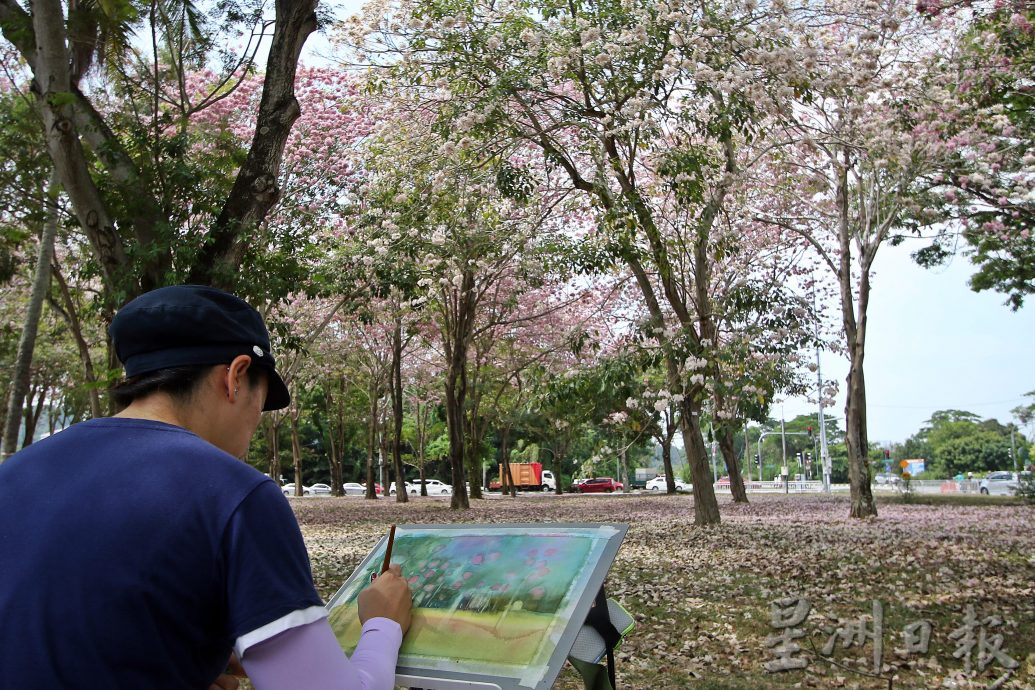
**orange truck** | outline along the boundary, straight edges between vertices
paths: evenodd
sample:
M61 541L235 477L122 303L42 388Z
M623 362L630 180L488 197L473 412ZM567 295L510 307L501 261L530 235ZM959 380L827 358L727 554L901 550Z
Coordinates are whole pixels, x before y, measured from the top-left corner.
M547 491L556 490L556 481L551 471L542 469L542 463L509 463L510 481L507 487L512 486L519 490ZM502 488L502 479L504 472L504 466L499 464L499 477L489 482L489 490L497 491Z

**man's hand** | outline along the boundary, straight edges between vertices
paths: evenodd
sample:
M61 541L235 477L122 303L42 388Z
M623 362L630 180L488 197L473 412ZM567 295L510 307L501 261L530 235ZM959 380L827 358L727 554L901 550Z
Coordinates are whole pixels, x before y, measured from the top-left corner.
M220 674L210 687L209 690L238 690L240 683L239 678L247 676L246 672L235 654L231 653L226 672Z
M411 622L412 596L407 581L403 579L400 565L391 565L388 571L379 575L370 586L361 592L357 600L360 622L364 623L371 618L382 617L396 621L401 626L403 634L407 632Z

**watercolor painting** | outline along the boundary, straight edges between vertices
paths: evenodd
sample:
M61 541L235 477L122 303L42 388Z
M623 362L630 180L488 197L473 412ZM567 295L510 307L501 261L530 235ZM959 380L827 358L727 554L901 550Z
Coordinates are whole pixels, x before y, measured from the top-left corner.
M397 530L391 562L400 564L413 592L414 620L400 652L400 667L455 669L459 663L468 672L527 677L542 675L578 602L584 596L589 577L601 563L601 557L618 530L611 526L571 527L551 525L513 527L465 526L426 528L418 526ZM357 646L360 629L355 598L370 581L370 574L379 571L384 551L384 540L329 602L331 624L343 648L350 652Z

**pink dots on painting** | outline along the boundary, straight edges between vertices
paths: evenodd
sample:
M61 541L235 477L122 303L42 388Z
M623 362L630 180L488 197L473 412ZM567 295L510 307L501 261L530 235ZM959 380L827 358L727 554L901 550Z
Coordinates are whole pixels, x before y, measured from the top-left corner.
M419 581L419 577L415 575L408 578L407 581L411 586Z
M430 579L436 575L436 571L432 570L429 570L423 574L425 579Z
M480 565L484 560L484 554L477 554L471 558L471 563L474 565Z
M548 557L552 557L553 556L557 553L557 549L555 548L549 548L544 551L544 556Z
M529 594L531 598L537 600L542 599L545 595L545 588L541 587L536 587L530 590Z
M494 561L498 560L501 556L501 552L492 552L488 554L488 560L490 561Z
M528 552L529 556L533 557L533 558L538 555L538 549L530 549Z
M423 587L424 591L429 593L434 591L436 589L435 585L431 584L428 584Z
M465 580L471 578L474 574L469 571L465 571L462 576Z
M502 593L506 592L509 588L509 584L495 584L490 589L495 592Z
M455 589L459 589L463 587L463 583L461 580L457 580L452 584L452 588Z

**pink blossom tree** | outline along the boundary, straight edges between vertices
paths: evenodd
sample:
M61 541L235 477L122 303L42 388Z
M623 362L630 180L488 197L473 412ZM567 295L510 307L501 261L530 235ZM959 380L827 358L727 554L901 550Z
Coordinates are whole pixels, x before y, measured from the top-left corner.
M696 285L686 292L680 265L669 252L657 207L642 182L649 177L647 158L660 159L673 142L668 135L674 125L690 129L698 136L672 153L672 179L684 174L683 187L700 192L702 175L721 177L729 160L722 149L750 126L756 109L766 109L782 91L767 90L769 51L790 60L781 32L790 15L783 2L760 8L753 3L709 4L640 2L577 6L546 0L524 0L503 5L476 1L457 6L431 0L402 3L385 13L383 6L348 28L348 39L362 55L385 67L386 77L404 82L413 98L424 105L458 148L506 153L528 146L538 151L540 165L563 173L570 188L585 195L595 209L603 235L600 243L608 262L622 262L634 276L666 354L666 374L671 391L684 388L681 364L687 353L697 355L714 340L707 310L695 314ZM699 419L705 391L700 385L680 402L683 438L693 470L696 523L719 523L718 507L710 484ZM715 184L712 199L696 198L704 210L699 227L709 228L726 192L724 184ZM666 330L666 309L676 318L684 344L677 353Z

